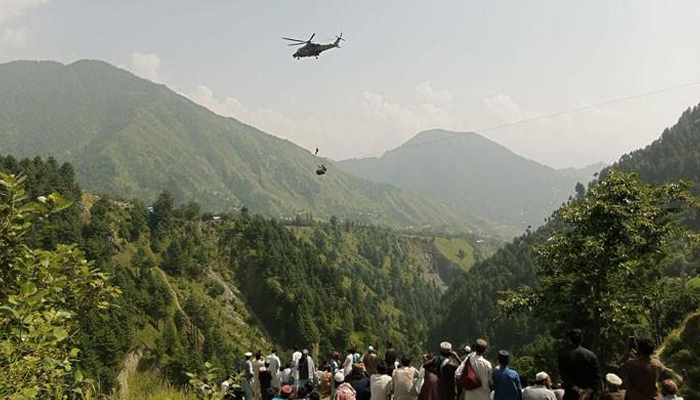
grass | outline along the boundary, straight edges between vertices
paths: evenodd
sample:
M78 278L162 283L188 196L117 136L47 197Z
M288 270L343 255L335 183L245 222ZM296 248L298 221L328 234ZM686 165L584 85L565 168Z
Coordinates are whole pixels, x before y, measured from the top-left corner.
M435 246L443 255L451 261L459 265L466 270L470 268L476 261L473 248L467 240L460 238L435 238ZM459 258L460 250L463 250L463 258Z
M193 394L187 393L174 387L161 378L158 373L152 370L138 371L131 375L128 382L129 388L129 392L126 398L128 400L152 399L157 400L188 400L198 398Z

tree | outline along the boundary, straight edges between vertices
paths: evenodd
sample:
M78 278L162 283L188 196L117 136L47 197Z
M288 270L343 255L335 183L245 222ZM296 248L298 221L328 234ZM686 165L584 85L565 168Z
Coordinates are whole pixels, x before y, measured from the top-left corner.
M507 292L500 304L507 312L514 313L526 309L537 309L537 316L553 324L556 332L571 328L581 328L588 332L592 348L605 363L615 361L617 350L627 335L634 331L655 336L654 311L650 305L659 299L657 293L662 293L664 263L673 250L673 244L689 238L696 242L698 238L680 223L678 216L685 212L698 209L700 202L688 190L688 185L682 182L657 186L641 184L635 175L613 171L588 191L588 195L565 206L558 212L563 224L545 243L535 247L537 285L525 286L516 291Z
M151 215L150 226L151 230L159 234L172 228L173 224L173 206L174 202L173 197L168 191L163 191L158 197L153 205L153 212Z
M79 316L96 309L107 309L120 293L119 289L110 285L108 276L95 268L74 245L59 245L52 251L29 248L25 240L35 221L47 218L49 214L64 210L71 204L55 194L39 197L37 202L30 202L23 187L24 177L0 173L0 292L0 396L4 398L63 398L69 395L82 395L85 383L80 364L78 342Z

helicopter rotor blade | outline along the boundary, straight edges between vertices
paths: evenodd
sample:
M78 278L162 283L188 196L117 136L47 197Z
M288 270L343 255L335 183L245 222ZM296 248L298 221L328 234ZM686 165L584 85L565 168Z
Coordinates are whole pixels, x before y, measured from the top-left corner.
M306 42L302 42L300 43L293 43L286 45L289 46L299 46L307 44Z
M314 37L316 33L313 33L310 38L309 38L307 42L311 42L311 41Z
M284 37L282 37L282 39L289 40L289 41L293 41L302 43L306 43L307 42L302 40L290 38Z

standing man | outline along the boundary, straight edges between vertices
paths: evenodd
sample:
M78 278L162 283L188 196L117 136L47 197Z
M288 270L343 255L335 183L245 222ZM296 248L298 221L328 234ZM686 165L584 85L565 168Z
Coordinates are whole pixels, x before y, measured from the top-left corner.
M510 353L505 350L499 350L498 357L499 368L493 371L492 376L494 387L494 400L522 400L522 389L519 376L517 372L509 367L510 359Z
M298 346L294 346L292 356L292 365L291 363L292 376L295 382L295 386L299 378L298 377L298 363L301 358L302 354L299 350Z
M442 342L440 345L440 353L436 360L438 369L439 383L439 400L456 400L456 394L455 375L456 371L462 363L462 361L457 353L453 349L451 343L447 342Z
M456 371L456 376L455 380L458 382L462 375L467 370L466 363L470 363L481 383L480 387L470 390L465 390L465 400L490 400L490 383L493 370L492 365L484 356L488 348L486 340L479 338L476 342L474 346L475 351L467 355L465 360Z
M241 366L242 368L244 378L242 384L242 388L244 392L245 400L253 400L254 396L253 391L254 380L254 376L253 365L251 359L253 355L250 351L245 353L245 358Z
M298 373L297 371L298 379L298 385L301 389L301 387L305 387L310 384L312 387L314 384L316 371L314 363L307 349L304 349L301 357L298 362Z
M354 348L348 348L347 350L347 354L345 359L343 365L344 376L348 376L352 371L352 367L354 362L354 356L355 352Z
M268 370L272 376L272 380L271 387L276 390L280 389L280 374L281 362L277 354L276 349L272 349L271 354L266 357L266 363L269 364Z
M252 363L254 374L254 400L262 400L262 393L260 380L259 375L261 369L264 368L264 362L262 359L262 353L259 349L255 354L255 359Z
M366 354L363 356L362 361L364 365L366 373L370 376L377 374L378 358L375 350L373 346L369 346Z
M599 391L601 380L599 370L599 363L596 355L591 351L582 346L583 337L581 329L572 329L567 334L570 347L561 353L558 359L559 371L563 381L563 386L565 391L564 400L578 400L580 395L586 393L595 398Z
M388 366L389 370L389 374L392 375L394 370L397 366L398 354L393 344L390 340L386 342L387 349L385 353L385 360Z
M638 355L633 359L628 361L621 367L619 372L627 390L625 400L639 400L658 399L660 396L657 387L664 367L660 360L652 357L655 349L654 343L649 339L643 339L638 342Z
M416 387L419 373L417 369L411 366L411 358L405 355L401 360L401 366L393 371L392 380L394 400L416 400L418 397L418 393Z

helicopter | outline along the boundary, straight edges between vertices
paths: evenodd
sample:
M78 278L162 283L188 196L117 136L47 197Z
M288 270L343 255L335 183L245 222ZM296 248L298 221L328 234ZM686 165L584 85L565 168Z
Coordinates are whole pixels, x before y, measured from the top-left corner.
M311 40L315 37L315 33L306 41L284 37L282 39L295 42L287 45L290 46L298 46L303 45L291 56L297 59L300 59L306 57L316 57L317 59L322 52L334 48L339 48L340 41L343 41L342 33L338 36L336 36L336 40L332 43L325 44L313 43Z

